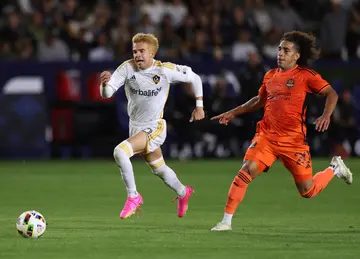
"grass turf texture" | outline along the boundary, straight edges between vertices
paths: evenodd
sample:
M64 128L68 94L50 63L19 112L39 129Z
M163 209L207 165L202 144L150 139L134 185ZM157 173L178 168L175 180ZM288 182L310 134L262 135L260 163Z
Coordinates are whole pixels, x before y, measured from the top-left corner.
M177 218L176 203L170 204L175 194L156 177L142 161L138 160L133 163L138 190L145 197L141 215L125 220L119 220L119 213L125 201L125 190L116 165L111 161L0 162L0 258L38 258L167 258L249 258L302 258L360 258L360 184L357 180L356 171L360 164L360 160L346 160L347 165L351 168L354 174L354 182L352 186L346 185L342 180L334 178L325 191L313 199L304 199L299 196L291 176L280 163L275 163L269 172L265 173L250 184L245 198L234 217L232 232L212 232L208 230L221 220L229 186L241 165L240 160L193 161L189 162L168 161L168 165L176 171L183 182L195 187L195 194L191 200L188 214L182 219ZM44 215L48 223L47 230L41 239L24 239L16 232L15 223L22 211L36 209ZM314 171L319 171L328 166L329 160L313 160Z

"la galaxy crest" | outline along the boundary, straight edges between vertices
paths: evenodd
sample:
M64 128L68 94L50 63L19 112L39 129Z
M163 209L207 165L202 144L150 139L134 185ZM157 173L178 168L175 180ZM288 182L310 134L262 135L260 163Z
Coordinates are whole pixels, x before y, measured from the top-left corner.
M295 82L293 77L289 79L288 79L286 83L286 85L288 88L292 88L294 86Z
M152 77L153 82L156 84L158 84L160 80L160 76L156 74Z

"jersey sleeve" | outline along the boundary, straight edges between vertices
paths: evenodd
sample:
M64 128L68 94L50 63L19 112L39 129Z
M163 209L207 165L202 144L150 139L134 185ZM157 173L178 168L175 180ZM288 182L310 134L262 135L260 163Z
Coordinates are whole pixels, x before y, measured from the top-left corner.
M274 73L275 70L273 69L269 71L264 75L264 76L262 84L258 92L258 94L261 98L266 99L267 97L266 85L271 78L273 77Z
M314 75L310 73L308 73L306 74L307 80L308 91L311 93L320 93L322 90L328 86L329 86L329 83L325 80L322 78L320 74L316 74Z
M267 97L266 87L265 87L264 83L263 83L260 88L258 92L258 94L262 99L266 99Z
M165 68L166 74L170 83L181 82L191 82L192 80L192 70L190 67L183 65L178 65L173 63L165 62L167 63L163 63L163 67Z
M107 85L114 89L116 91L122 86L123 86L127 77L128 69L128 61L127 61L123 63L112 73L110 80Z

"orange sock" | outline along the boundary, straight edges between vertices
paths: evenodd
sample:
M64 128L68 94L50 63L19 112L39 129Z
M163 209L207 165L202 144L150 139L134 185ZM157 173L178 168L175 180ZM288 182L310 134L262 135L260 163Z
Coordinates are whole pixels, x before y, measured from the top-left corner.
M328 168L323 171L317 173L313 178L313 185L311 189L305 193L301 194L302 197L307 198L311 198L315 196L321 192L327 185L334 176L334 172L333 169L329 168Z
M248 184L252 181L252 177L246 172L244 170L240 170L238 174L234 179L233 183L231 185L229 190L227 204L226 202L225 212L229 214L234 214L238 205L243 199L245 195Z

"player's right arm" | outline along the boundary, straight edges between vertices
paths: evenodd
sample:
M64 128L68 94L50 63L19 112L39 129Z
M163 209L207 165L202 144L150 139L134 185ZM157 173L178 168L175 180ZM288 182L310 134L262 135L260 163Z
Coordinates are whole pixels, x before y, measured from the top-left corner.
M214 120L219 119L219 123L221 124L228 125L228 124L232 119L241 114L252 112L256 111L262 108L265 104L266 100L263 96L259 95L257 95L245 103L231 110L216 116L212 117L211 120Z
M264 107L266 100L266 96L260 94L252 98L244 104L241 105L232 110L235 116L242 114L256 111Z
M228 125L229 122L234 118L239 115L247 113L256 111L260 109L265 105L267 97L266 86L267 81L271 78L273 74L273 70L271 70L265 74L263 82L259 90L259 92L257 96L255 96L245 103L231 110L216 116L212 117L211 120L215 120L218 119L220 124Z
M123 63L111 74L109 71L103 71L100 76L100 82L101 80L100 87L100 95L104 98L108 98L112 97L115 92L123 85L124 85L126 79L127 73L126 63L128 63L127 61Z

